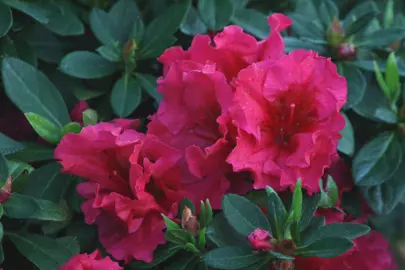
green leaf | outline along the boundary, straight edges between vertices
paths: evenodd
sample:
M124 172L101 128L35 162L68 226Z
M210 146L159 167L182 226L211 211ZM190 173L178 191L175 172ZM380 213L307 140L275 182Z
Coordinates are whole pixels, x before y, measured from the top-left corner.
M2 133L0 131L0 154L8 155L9 154L17 152L23 149L24 147L22 144L13 140Z
M162 215L163 219L164 219L167 230L177 230L181 229L179 225L163 214Z
M45 118L37 114L33 113L25 113L25 116L30 124L38 135L45 140L50 143L55 144L59 143L60 140L62 136L61 131L61 129Z
M6 159L3 154L0 154L0 187L3 187L7 181L7 180L9 176L9 170L8 163Z
M352 173L354 182L359 186L372 186L382 184L393 176L401 163L403 154L401 145L395 133L384 133L368 142L357 154L354 159Z
M24 142L23 145L24 149L21 151L8 155L8 158L11 159L22 161L27 163L41 161L52 160L54 155L54 150L50 147L30 142Z
M349 250L353 247L353 243L351 240L344 238L328 238L315 242L308 246L301 248L297 248L293 255L306 258L307 257L332 258L343 254Z
M200 201L200 213L199 217L200 227L203 228L206 226L206 210L205 205L203 201Z
M78 254L80 251L80 246L76 238L77 237L67 236L63 236L65 237L56 238L56 241L60 244L64 246L69 249L72 254Z
M141 86L142 90L146 91L146 92L158 102L160 102L162 99L163 98L161 93L156 91L157 89L157 82L156 84L157 78L151 75L147 74L140 73L136 73L135 76Z
M328 208L336 206L337 201L338 203L339 197L339 190L337 185L334 181L332 176L329 175L327 179L326 189L326 193L323 188L323 181L321 178L320 183L321 195L321 199L319 203L319 207L324 208Z
M362 32L366 32L367 27L369 27L372 23L375 17L375 14L371 13L367 14L365 14L365 15L357 19L350 25L345 33L346 33L346 36L350 36L361 33Z
M181 31L185 34L188 35L193 36L199 34L203 34L207 32L207 29L205 25L202 21L200 17L195 8L191 6L184 20L180 26Z
M233 10L232 2L229 0L223 0L219 1L215 0L200 0L197 4L198 11L200 15L202 20L205 24L209 30L218 31L225 27L229 22L232 16Z
M353 107L354 111L360 115L366 118L376 121L388 123L393 124L397 123L398 119L396 113L392 111L389 105L389 101L378 87L377 83L374 80L368 83L367 90L360 103L354 106Z
M139 58L140 60L147 59L153 59L158 57L169 47L175 43L177 39L175 37L171 36L163 36L159 39L159 43L154 44L147 48L148 49L142 49L146 47L141 47L141 52L140 50Z
M209 199L206 199L206 204L205 202L206 208L206 223L207 221L206 225L209 225L213 220L213 212L212 207L210 203Z
M245 269L249 266L263 259L265 255L261 253L253 253L250 247L231 246L227 247L223 247L211 250L203 255L203 259L206 265L214 268L225 269Z
M345 77L347 81L348 89L348 96L347 101L343 109L348 109L360 103L366 91L367 86L367 82L362 72L356 67L343 63L339 63L338 68L340 75Z
M242 27L246 31L259 38L264 39L268 37L270 30L269 25L268 27L266 15L254 9L243 8L235 11L231 19L231 22Z
M306 229L309 225L314 216L315 213L318 207L319 202L321 197L319 193L311 196L305 196L303 200L302 207L302 213L301 218L299 222L300 231L302 231Z
M144 34L145 30L145 26L143 21L141 17L138 17L138 18L132 28L131 33L129 39L134 38L137 44L141 44Z
M43 23L47 23L49 20L49 10L41 3L36 3L27 1L17 0L2 0L3 3L26 14L30 16L39 22Z
M325 217L321 216L313 216L310 220L309 224L306 227L301 233L300 236L301 240L298 244L297 247L300 247L305 246L306 240L307 239L309 239L313 237L313 235L316 235L318 230L323 227L325 226Z
M25 173L29 174L35 170L32 166L26 163L17 161L8 161L9 176L10 174L11 178L12 176L13 182L20 176Z
M182 250L182 247L170 243L163 246L160 245L155 251L154 254L154 258L152 262L151 263L147 263L139 261L135 262L130 265L130 268L135 270L140 269L149 269L161 264L163 262L167 260L172 257L181 250Z
M70 122L62 128L61 132L62 136L64 136L69 133L73 133L76 134L80 133L80 132L82 128L80 124L76 122Z
M302 212L302 208L303 196L301 186L302 188L301 179L299 179L299 181L298 179L294 188L293 196L292 201L292 205L291 210L293 210L293 221L295 222L299 222Z
M234 194L228 194L224 196L222 202L222 206L225 217L231 226L239 233L244 236L247 236L257 228L261 228L267 230L271 230L267 219L258 206L257 206L244 197Z
M340 132L342 138L339 140L337 149L341 152L351 157L353 155L355 148L354 130L350 121L346 115L342 113L345 119L345 125L344 129Z
M55 203L59 203L68 186L72 183L73 176L66 174L60 174L61 168L62 168L60 164L56 162L52 162L40 167L31 173L29 181L26 186L23 193L37 199L49 200Z
M400 78L398 70L397 62L396 61L395 54L391 53L388 58L387 61L385 77L385 81L389 90L390 90L390 99L393 105L395 105L398 100L400 96L401 91L400 82Z
M131 76L126 74L117 81L114 86L112 90L110 99L111 105L116 115L122 118L129 116L139 105L141 101L141 89L137 81Z
M269 253L273 258L283 260L294 260L294 257L293 257L286 255L285 255L281 253L275 252L270 250Z
M196 270L197 268L195 267L198 262L198 257L194 256L187 256L185 257L181 257L172 263L165 268L167 270Z
M119 49L123 44L120 45L120 29L118 24L110 18L109 14L102 10L97 8L91 10L90 17L90 26L94 34L99 41L103 44L107 46L115 49L119 52Z
M68 261L74 254L70 248L73 244L67 242L67 240L61 241L44 236L26 233L7 233L7 235L23 256L29 260L41 270L53 270L57 269L62 265ZM70 242L75 242L75 239L70 239Z
M388 29L382 29L369 34L358 37L354 40L354 43L357 47L362 48L360 47L369 48L376 48L388 46L397 41L401 40L405 38L405 30L403 29L397 29L392 28Z
M49 21L43 25L53 32L59 35L64 36L69 36L80 35L84 34L84 26L82 22L79 18L71 9L67 4L62 2L58 5L54 5L50 4L48 6L49 13L48 17Z
M379 68L377 63L374 61L375 76L378 83L378 84L388 100L391 100L391 95L390 93L391 91L386 83L384 78Z
M94 53L86 51L76 51L66 55L62 60L60 64L60 69L65 73L71 76L84 79L93 79L100 78L105 76L110 75L117 71L118 67L116 63L111 62Z
M97 234L97 230L96 226L91 226L87 224L86 224L84 220L78 220L77 222L71 223L69 225L66 229L66 235L74 237L77 239L80 245L80 249L82 252L91 251L95 249L95 244L97 241L98 236Z
M9 7L4 5L5 4L0 3L0 37L4 36L7 34L11 27L13 23L13 18L11 10Z
M293 32L297 34L298 37L303 38L307 38L315 40L324 40L325 32L321 23L319 20L315 20L312 18L310 18L306 15L301 14L297 13L293 13L288 16L292 19L293 22L292 27Z
M140 13L135 1L131 0L119 0L113 5L111 9L108 13L108 15L114 23L114 25L119 26L116 34L120 43L123 44L128 40L134 25L136 24L139 17L140 17Z
M70 118L66 106L60 93L56 88L43 73L30 65L17 58L5 58L2 62L2 76L6 92L8 96L19 109L25 113L35 113L47 119L60 128L69 122Z
M403 160L398 169L393 176L384 183L380 185L372 186L360 186L360 190L364 198L368 204L373 210L376 214L381 215L388 215L398 204L405 195L405 183L403 180L405 176L405 161Z
M63 57L66 44L61 42L60 40L53 35L53 33L43 26L38 24L35 24L30 28L20 33L20 38L25 41L33 48L36 55L42 60L48 63L53 63L58 64Z
M315 242L329 238L341 238L354 239L364 235L370 232L370 227L361 224L337 222L338 223L332 223L318 229L315 233L310 236L312 237L307 238L305 242L306 245L310 245Z
M120 62L121 60L121 55L119 50L117 50L105 45L103 45L96 49L97 52L105 59L112 62Z
M83 121L83 125L86 126L90 125L94 125L98 123L98 115L96 111L92 109L88 109L84 111L82 115Z
M208 227L206 233L206 237L213 243L218 247L244 245L250 246L248 242L247 243L247 238L240 235L230 226L223 213L222 212L215 215L212 223Z
M57 204L53 202L45 200L37 200L40 210L35 213L35 214L31 217L39 220L50 221L58 221L56 222L66 221L70 219L70 215L69 210L66 205L61 204Z
M345 17L345 18L342 23L344 28L345 32L350 34L351 35L359 31L351 31L350 28L356 21L360 21L364 22L364 18L368 18L369 22L370 21L379 13L379 10L376 4L372 1L365 1L367 2L360 3L350 10Z
M40 207L38 203L34 198L16 193L12 193L10 197L3 205L4 209L4 213L7 217L12 218L17 218L26 219L34 217L40 210Z
M282 239L283 237L286 219L287 219L287 212L282 201L281 200L278 195L271 187L267 186L266 188L267 200L268 202L267 211L272 234L278 239Z
M152 58L152 55L156 53L156 52L166 48L162 45L167 44L173 41L171 37L177 30L184 19L191 5L191 0L182 0L178 2L173 4L163 13L154 19L146 28L144 36L140 45L140 49L139 56L142 59Z
M184 246L189 243L193 242L193 237L189 232L182 229L169 229L165 232L165 236L166 240L172 243Z

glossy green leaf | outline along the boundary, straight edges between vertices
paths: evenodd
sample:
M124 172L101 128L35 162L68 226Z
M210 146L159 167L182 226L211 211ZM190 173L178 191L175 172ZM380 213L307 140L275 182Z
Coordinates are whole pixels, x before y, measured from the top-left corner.
M302 14L297 13L293 13L288 16L292 19L293 23L291 27L292 27L292 31L297 34L298 37L303 38L308 38L314 40L324 40L324 38L325 32L321 23L319 20L314 20L314 19Z
M17 142L0 132L0 154L7 155L12 153L17 152L23 149L24 147L21 143Z
M66 205L61 204L57 204L53 202L45 200L37 200L38 205L40 210L35 213L35 214L31 217L39 220L50 221L55 221L59 222L66 221L70 219L70 215L69 210Z
M328 238L341 238L354 239L364 235L370 232L370 227L362 224L342 222L338 222L336 223L332 223L320 228L305 241L306 245L309 245L317 241L322 240Z
M141 101L141 89L139 84L137 80L135 80L131 75L125 75L119 79L115 84L112 90L110 99L111 105L116 115L122 118L129 116L139 105Z
M194 256L188 256L184 257L180 257L178 260L176 257L176 260L165 268L167 270L198 270L200 269L196 268L196 264L198 263L198 257Z
M302 248L298 248L294 253L294 255L306 258L307 257L331 258L333 258L345 253L353 247L353 242L346 238L325 238L327 239L320 240L308 246Z
M229 0L200 0L197 4L198 12L201 18L209 30L215 31L220 30L228 24L232 16L233 11L232 2Z
M270 29L267 23L266 15L254 9L243 8L235 11L231 19L231 22L242 27L246 31L259 38L265 39L269 35Z
M330 174L327 178L326 187L326 191L324 190L323 186L323 182L322 178L320 181L321 197L319 204L319 207L324 208L328 208L335 207L339 199L339 190L337 185L334 181L331 175L330 177Z
M207 28L201 19L198 13L194 7L190 7L190 8L184 20L180 26L181 31L185 34L192 36L199 34L203 34L207 32Z
M398 70L397 62L396 61L395 54L391 53L388 58L387 61L385 77L385 81L389 90L390 90L390 99L393 105L395 105L398 100L400 96L401 91L400 82L400 78Z
M28 121L37 134L46 141L53 144L57 144L60 140L62 136L60 128L49 121L45 118L37 114L33 113L25 113L25 115Z
M59 35L64 36L69 36L80 35L84 34L84 26L82 22L78 16L71 10L70 6L62 2L58 5L54 5L50 4L47 7L49 11L48 17L49 21L43 25L53 32Z
M9 176L9 170L8 163L6 159L3 154L0 154L0 187L3 187L5 183L6 183Z
M261 253L253 253L251 248L247 247L233 246L229 246L227 247L223 247L211 250L203 255L203 259L207 266L220 269L245 269L251 265L263 259L265 255Z
M369 48L376 48L388 46L397 41L399 41L405 38L405 29L397 29L391 28L389 29L382 29L366 35L356 38L354 42L356 46L360 47Z
M37 199L49 200L55 203L59 203L68 186L72 183L73 176L66 174L60 174L62 168L60 164L56 162L52 162L45 165L37 169L30 175L30 179L27 185L24 190L23 194L28 195Z
M117 64L113 63L94 53L86 51L76 51L66 55L62 60L60 64L60 69L65 73L71 76L84 79L94 79L103 77L109 75L113 74L118 68Z
M219 213L214 216L214 221L207 227L206 235L210 241L218 247L231 246L235 246L239 245L240 246L245 245L249 246L249 243L247 242L247 238L240 235L230 226L223 213Z
M357 154L354 159L352 172L353 174L353 179L356 184L360 186L375 186L383 183L393 176L401 163L403 156L401 145L395 133L385 133L369 141Z
M29 196L23 195L16 193L12 193L10 197L3 205L4 209L4 213L7 217L12 218L28 219L33 217L40 211L40 207L37 201L33 198Z
M239 233L244 236L247 236L257 228L261 228L267 230L271 230L267 219L262 212L259 207L254 204L247 199L241 196L234 194L228 194L224 196L222 202L222 206L225 217L231 226Z
M3 3L26 14L30 16L39 22L43 23L47 23L49 20L49 11L43 3L37 3L29 1L17 0L2 0Z
M118 50L123 44L120 45L120 29L118 24L110 18L110 16L105 11L96 8L91 10L90 17L90 26L93 32L93 33L100 42L105 45Z
M83 123L84 126L93 125L97 124L98 122L98 115L96 111L92 109L88 109L84 111L82 115Z
M80 132L82 128L80 124L76 122L70 122L62 128L61 132L62 136L64 136L69 133L73 133L76 134L80 133Z
M146 91L146 92L158 102L160 102L162 99L163 98L161 93L159 92L157 92L157 82L156 84L157 78L151 75L147 74L140 73L136 73L136 78L141 86L142 90Z
M113 22L115 26L119 26L116 34L120 43L123 44L127 41L130 35L134 25L136 24L138 19L141 15L135 1L131 0L118 0L112 7L108 13L108 15Z
M112 62L119 62L121 61L121 57L120 50L111 48L111 47L104 45L96 49L97 52L105 59Z
M274 237L277 237L277 239L282 239L284 232L285 223L287 218L287 212L282 201L281 200L278 195L271 187L267 186L266 188L267 200L267 209L268 217L272 233Z
M9 7L1 3L0 4L0 37L1 37L7 34L11 27L13 23L13 18L11 10Z
M13 58L5 58L2 62L2 76L6 92L8 96L19 109L25 113L35 113L47 119L60 128L69 122L70 118L65 104L60 93L56 88L43 73L35 68L19 59Z
M345 126L343 130L342 129L340 133L342 137L339 141L337 149L341 152L349 156L352 156L354 152L355 148L355 143L354 132L353 127L350 121L344 113L343 115L345 119Z
M31 142L25 142L21 145L23 145L24 149L18 152L8 155L9 158L29 163L32 162L41 161L52 160L54 155L54 150L51 148L47 146L42 145Z
M311 196L306 196L303 198L302 209L302 214L299 223L300 231L302 231L308 227L318 207L319 202L321 197L319 193Z
M177 30L183 21L191 5L191 0L182 0L178 2L173 4L162 14L157 17L146 27L144 36L140 45L140 49L139 56L142 59L153 58L157 51L163 51L166 47L161 45L170 46L173 41L171 37Z
M340 75L345 77L347 81L348 89L348 96L347 101L343 109L348 109L360 103L362 99L366 92L367 82L362 72L358 68L351 65L348 65L344 63L339 63L338 68Z
M23 256L29 260L41 270L53 270L57 269L62 265L68 261L73 255L75 255L69 247L74 245L67 242L66 240L62 241L44 236L34 234L24 233L7 233L8 238L10 239ZM72 237L69 242L76 242Z

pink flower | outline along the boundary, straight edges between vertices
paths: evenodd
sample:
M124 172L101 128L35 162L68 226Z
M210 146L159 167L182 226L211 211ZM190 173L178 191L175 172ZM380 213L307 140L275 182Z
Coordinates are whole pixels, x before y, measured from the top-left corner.
M181 60L188 60L199 63L203 65L207 63L216 65L218 71L222 72L230 82L232 78L236 77L240 70L255 62L269 58L276 59L280 57L284 54L284 43L279 33L292 23L289 18L281 14L276 13L268 18L268 22L272 29L268 38L259 42L252 36L243 32L242 28L235 26L231 26L225 27L223 31L217 34L213 39L206 35L199 35L195 36L191 45L187 52L180 47L173 47L166 50L158 60L164 64L164 75L168 72L172 63Z
M244 180L245 176L241 173L232 175L232 167L226 163L226 158L232 150L235 144L236 129L232 125L228 112L233 96L233 90L229 83L241 70L250 64L263 58L279 58L284 52L284 44L279 33L292 22L284 15L276 14L269 18L269 23L273 28L269 38L258 43L255 38L243 32L241 28L234 26L226 27L223 32L216 35L212 43L210 37L197 35L188 51L184 51L179 47L170 48L158 59L164 66L164 76L158 80L158 91L163 94L163 99L156 114L151 117L151 122L148 127L148 134L153 134L166 143L182 152L183 156L180 162L182 170L182 183L184 187L191 195L194 202L198 203L202 199L209 198L214 208L220 208L222 196L227 192L244 193L251 187L250 183Z
M233 104L230 110L234 125L238 128L239 134L237 140L236 147L228 158L228 162L233 166L234 171L250 171L254 178L254 188L259 189L269 185L278 191L294 186L298 178L302 178L302 186L310 193L319 191L319 180L322 176L325 168L329 166L332 158L336 155L336 147L340 136L339 132L344 126L344 119L339 111L347 100L347 85L345 79L337 74L336 67L330 60L319 56L314 52L297 50L276 61L265 61L253 64L239 73L235 83L236 90Z
M57 269L60 270L123 270L123 267L120 267L118 263L113 261L108 257L103 258L100 252L97 250L90 254L78 254L74 256L66 263L62 266Z
M267 251L272 250L273 246L270 242L271 238L272 238L269 232L265 230L258 228L257 228L248 236L248 240L251 245L255 250L262 251Z
M116 259L128 262L133 258L149 262L153 260L153 252L159 244L165 243L165 238L162 231L165 227L161 214L172 216L176 214L178 203L188 194L181 190L180 171L176 166L181 154L176 150L159 141L155 136L141 134L132 129L133 121L118 120L111 123L102 123L92 126L85 127L79 134L68 134L62 139L55 152L55 157L62 163L64 171L84 178L86 181L78 185L77 192L87 200L82 205L86 223L91 224L95 223L98 227L99 238L106 251Z
M70 113L71 120L78 123L83 124L83 119L82 114L85 110L89 108L89 107L86 101L80 101L80 102L76 104L73 108Z

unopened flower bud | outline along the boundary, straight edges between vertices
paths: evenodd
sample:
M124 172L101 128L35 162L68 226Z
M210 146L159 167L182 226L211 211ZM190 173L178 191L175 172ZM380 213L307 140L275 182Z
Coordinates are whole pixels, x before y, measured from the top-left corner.
M248 237L248 240L251 245L255 250L262 251L267 251L272 250L273 246L271 242L270 241L272 237L270 233L268 231L258 228L259 229L255 229Z
M2 204L9 199L10 195L11 195L12 187L12 180L11 176L9 176L6 183L5 184L0 190L0 204Z
M346 60L353 60L356 56L356 52L357 54L356 48L354 44L346 43L342 43L339 47L337 52L338 56L339 59Z
M185 206L183 210L181 223L183 228L189 232L194 236L196 236L200 228L200 225L197 219L197 218L187 206Z
M328 42L329 45L333 47L338 46L343 40L345 36L343 28L340 21L335 16L326 34L326 38Z
M137 49L137 44L135 40L136 39L130 39L132 40L128 40L126 44L124 45L123 50L123 55L124 59L128 59L133 57L136 49Z

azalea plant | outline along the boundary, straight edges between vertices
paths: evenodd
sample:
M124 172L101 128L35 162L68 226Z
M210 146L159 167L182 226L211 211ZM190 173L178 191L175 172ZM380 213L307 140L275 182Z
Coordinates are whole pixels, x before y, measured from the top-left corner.
M3 269L75 270L185 269L308 270L404 270L405 250L405 179L405 90L402 83L405 72L405 6L402 1L278 0L115 0L46 1L0 0L0 57L1 61L0 106L0 262Z

